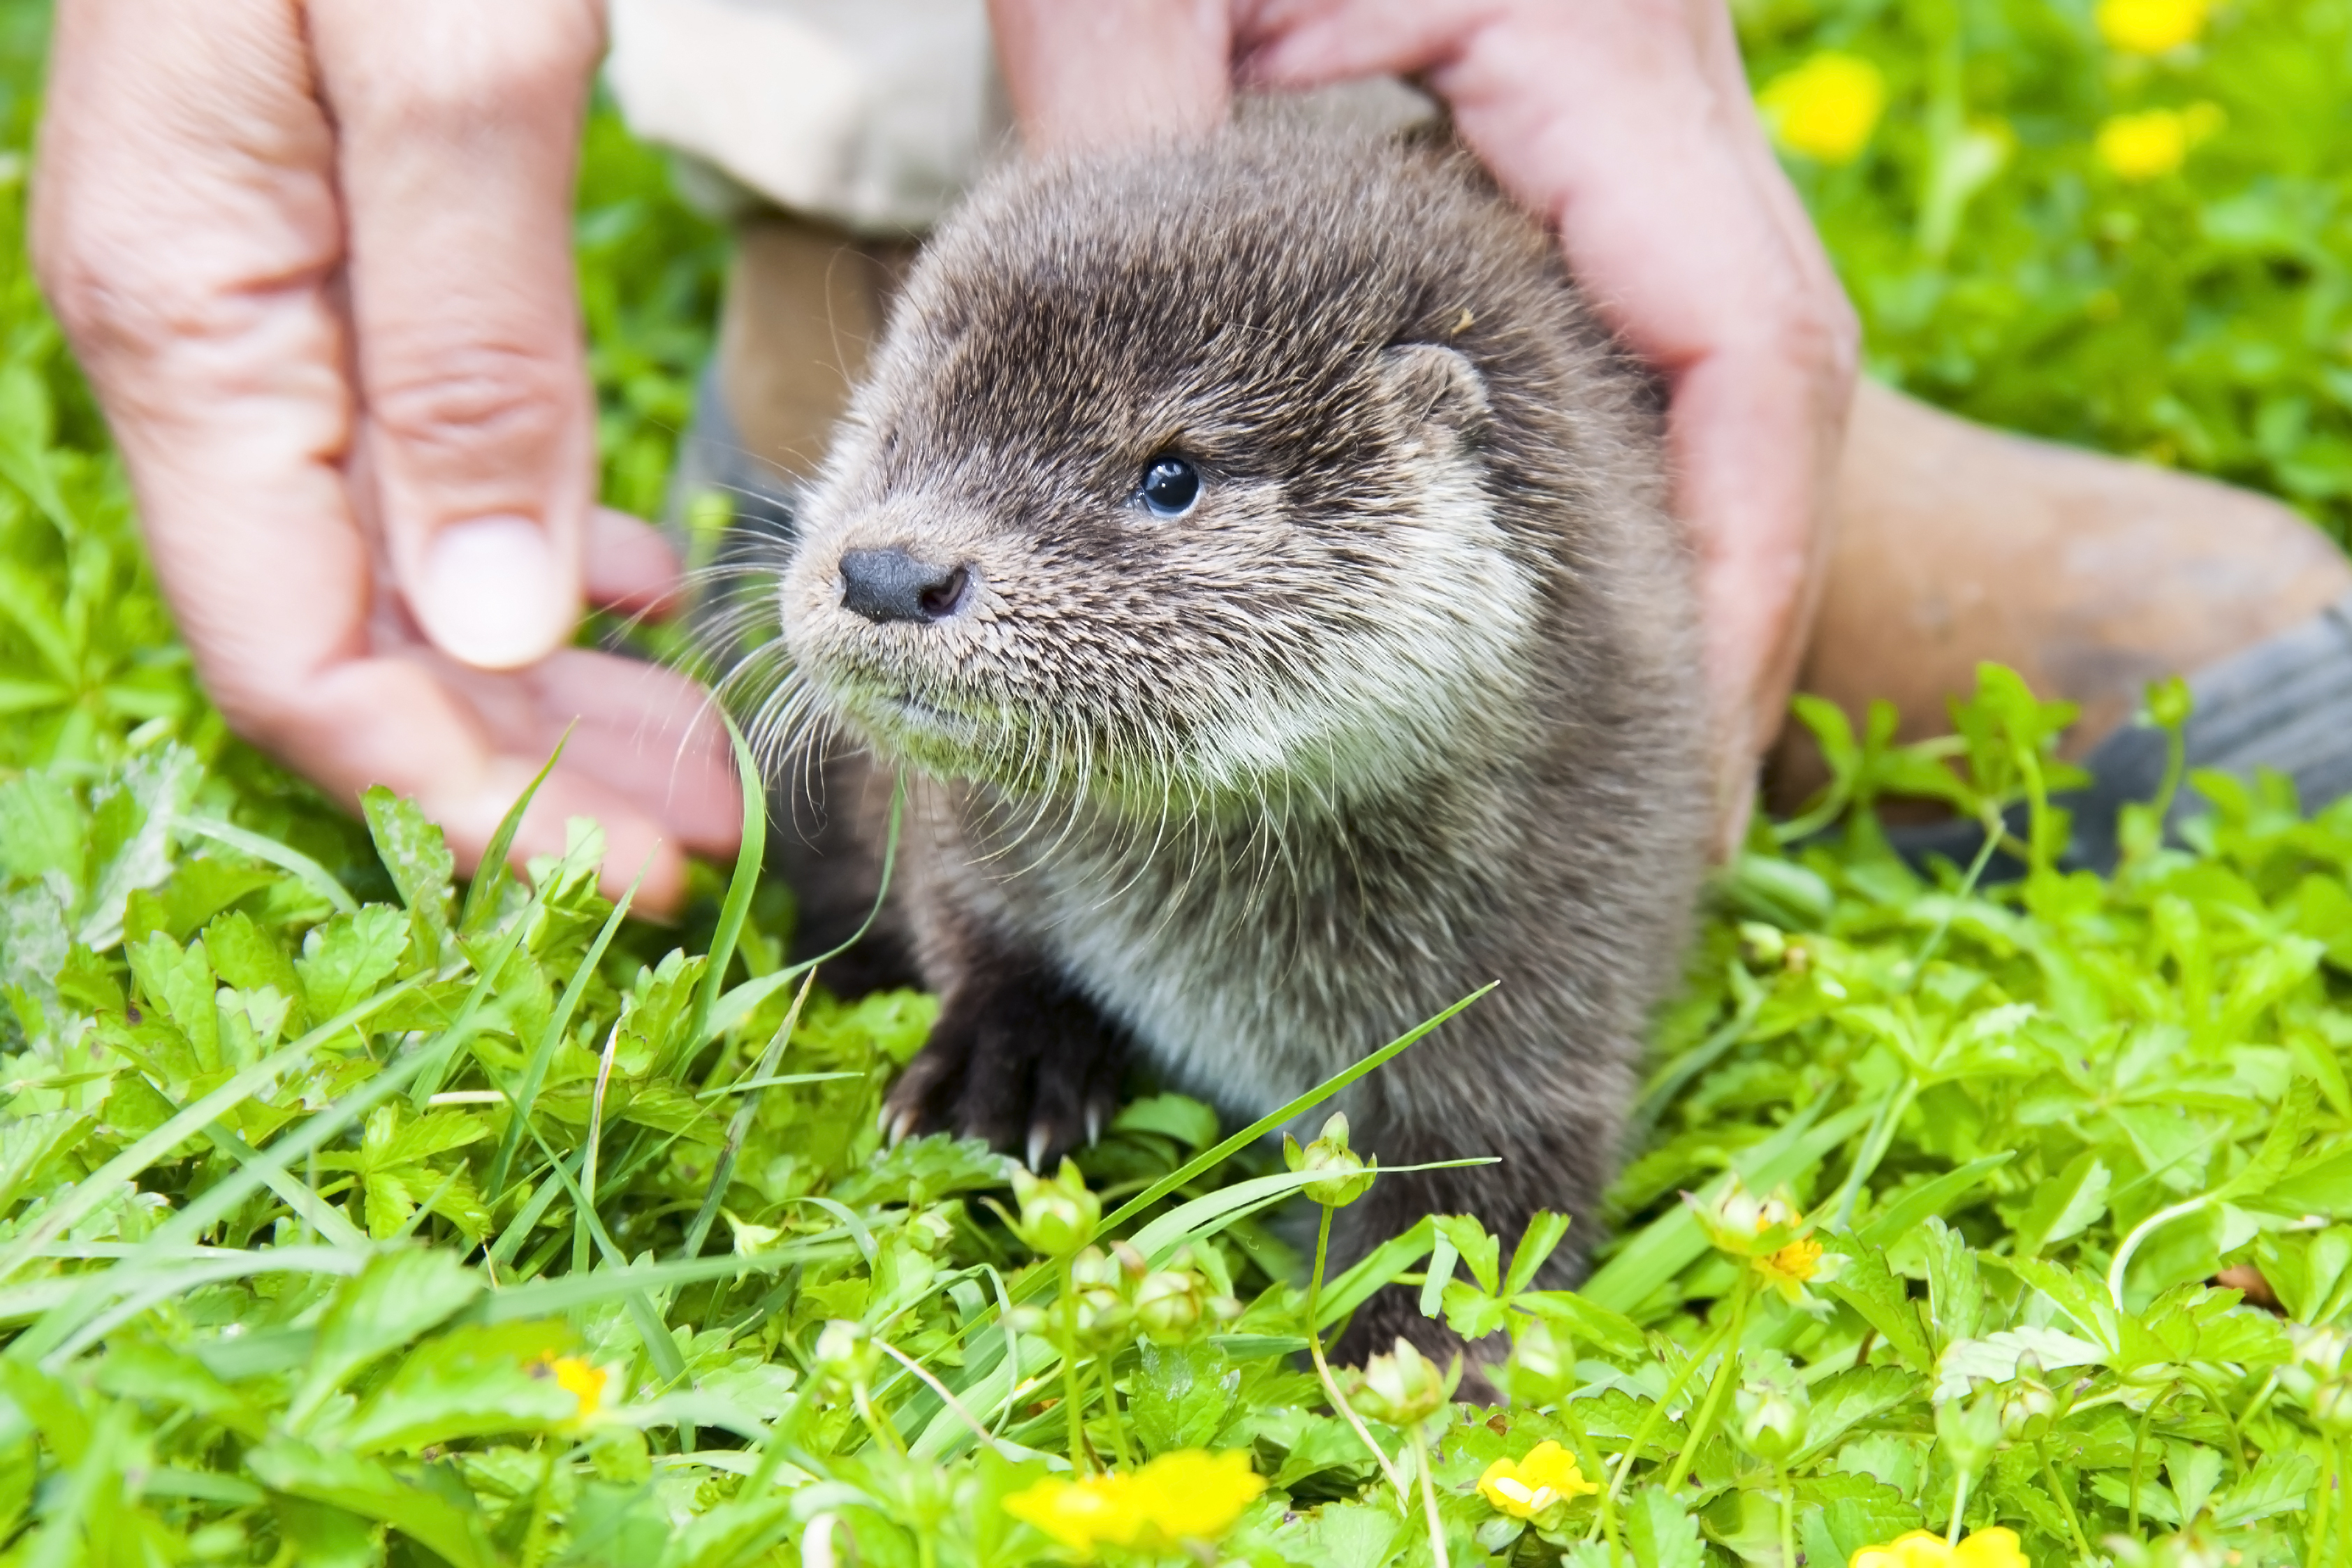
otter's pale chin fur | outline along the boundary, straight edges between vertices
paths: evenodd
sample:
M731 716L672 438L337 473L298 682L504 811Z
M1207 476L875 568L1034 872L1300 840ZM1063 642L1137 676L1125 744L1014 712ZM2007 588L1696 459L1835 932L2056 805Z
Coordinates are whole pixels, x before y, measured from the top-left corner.
M1343 1098L1361 1145L1392 1166L1462 1155L1501 1155L1501 1166L1387 1178L1341 1216L1341 1262L1432 1210L1469 1210L1511 1236L1540 1207L1585 1219L1553 1273L1579 1269L1652 1009L1675 978L1702 869L1708 820L1689 569L1665 507L1658 413L1650 385L1585 313L1549 240L1454 152L1260 122L1202 141L1010 170L983 187L924 251L803 519L779 606L798 685L778 699L808 716L830 800L804 911L852 911L870 882L891 770L908 778L910 810L887 933L944 999L935 1033L888 1100L897 1131L953 1129L1044 1159L1099 1128L1130 1056L1236 1117L1260 1115L1489 981L1496 992ZM1402 1301L1379 1299L1349 1343L1444 1336Z

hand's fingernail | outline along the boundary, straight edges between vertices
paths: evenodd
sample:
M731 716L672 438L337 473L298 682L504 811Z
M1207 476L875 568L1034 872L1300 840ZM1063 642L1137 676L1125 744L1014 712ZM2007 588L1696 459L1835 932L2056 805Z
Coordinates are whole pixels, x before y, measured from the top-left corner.
M455 658L483 669L510 669L535 662L558 647L572 632L577 611L566 575L560 572L546 530L524 517L501 516L471 519L442 528L427 548L419 591L412 607L432 643Z

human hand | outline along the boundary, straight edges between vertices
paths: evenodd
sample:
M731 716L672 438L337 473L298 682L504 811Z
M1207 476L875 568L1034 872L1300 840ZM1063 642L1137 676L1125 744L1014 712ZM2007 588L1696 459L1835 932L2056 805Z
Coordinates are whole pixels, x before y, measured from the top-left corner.
M572 283L569 199L591 75L604 42L595 0L415 0L393 7L359 0L63 0L34 191L33 244L41 281L114 426L162 582L208 688L234 727L348 803L374 782L416 797L469 866L568 725L572 737L516 835L515 855L561 851L567 817L593 816L608 835L607 893L643 874L639 908L673 909L683 893L683 850L727 851L740 828L734 774L698 688L656 666L566 646L582 598L629 611L656 611L674 593L677 563L653 529L593 505L593 423Z
M1823 250L1757 124L1723 0L1234 0L1225 15L1200 0L1129 0L1087 9L1088 26L1059 28L1065 0L997 0L992 7L1014 103L1034 140L1074 145L1099 120L1121 135L1215 124L1223 116L1227 61L1244 83L1298 89L1380 73L1415 78L1448 102L1460 135L1517 199L1551 223L1589 298L1624 341L1667 379L1675 505L1696 549L1717 742L1721 844L1727 853L1744 833L1759 758L1780 729L1818 597L1830 542L1826 506L1853 386L1858 329ZM1139 78L1155 85L1150 97L1107 105Z

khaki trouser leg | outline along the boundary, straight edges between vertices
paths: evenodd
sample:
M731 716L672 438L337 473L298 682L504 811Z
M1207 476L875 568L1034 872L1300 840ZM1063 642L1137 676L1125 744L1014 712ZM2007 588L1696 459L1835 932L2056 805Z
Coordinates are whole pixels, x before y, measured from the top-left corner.
M814 476L885 323L888 302L915 251L913 242L866 240L828 225L773 214L742 223L721 317L719 350L719 383L740 440L750 455L803 481Z

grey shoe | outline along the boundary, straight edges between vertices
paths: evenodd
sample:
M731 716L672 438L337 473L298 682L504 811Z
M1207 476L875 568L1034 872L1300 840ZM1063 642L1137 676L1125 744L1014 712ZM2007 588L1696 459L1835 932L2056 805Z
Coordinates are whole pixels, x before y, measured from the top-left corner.
M2264 768L2290 778L2304 810L2315 811L2352 791L2352 595L2306 621L2189 676L2195 708L2183 731L2186 768L2246 775ZM2167 758L2167 737L2154 726L2133 722L2109 734L2082 761L2094 777L2090 786L2053 798L2072 814L2072 839L2062 866L2112 873L2120 857L2118 829L2124 806L2154 801L2162 786ZM1889 842L1915 866L1937 854L1965 865L1981 850L1984 835L1977 823L1958 821L1887 830ZM2185 782L2168 807L2166 827L2176 837L2180 823L2208 809L2205 800ZM1988 863L1986 881L2007 880L2023 870L2003 852ZM2011 812L2011 830L2023 835L2026 815L2020 807Z

